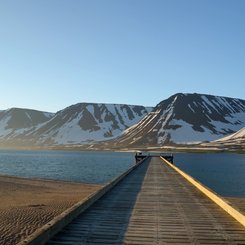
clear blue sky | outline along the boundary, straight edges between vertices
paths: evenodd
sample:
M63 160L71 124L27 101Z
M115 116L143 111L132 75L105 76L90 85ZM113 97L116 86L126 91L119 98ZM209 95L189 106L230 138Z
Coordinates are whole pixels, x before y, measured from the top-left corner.
M245 1L241 0L42 0L38 1L28 0L9 0L0 2L0 109L6 109L12 107L23 107L54 112L72 104L80 102L126 103L153 106L162 100L177 92L193 92L227 96L245 99Z

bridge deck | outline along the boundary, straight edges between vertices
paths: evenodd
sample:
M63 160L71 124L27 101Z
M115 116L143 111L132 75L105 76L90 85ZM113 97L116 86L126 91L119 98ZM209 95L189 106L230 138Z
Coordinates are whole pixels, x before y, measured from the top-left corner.
M60 244L135 244L141 245L146 244L240 244L245 244L245 232L244 227L227 214L190 184L182 177L168 166L162 162L161 158L153 157L146 161L127 176L108 193L100 199L70 224L48 242L49 245Z

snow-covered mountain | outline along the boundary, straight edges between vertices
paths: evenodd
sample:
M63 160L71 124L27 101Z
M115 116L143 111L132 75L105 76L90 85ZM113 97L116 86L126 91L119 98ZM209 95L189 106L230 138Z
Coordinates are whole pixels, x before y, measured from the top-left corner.
M174 95L158 104L151 113L150 113L138 123L127 129L121 137L117 141L117 145L132 146L154 146L168 144L190 144L214 140L225 136L235 132L245 126L245 100L216 96L200 94L183 94L179 93Z
M245 139L245 127L241 129L237 132L228 136L222 138L214 141L215 142L225 142L234 141L238 141L242 139Z
M245 149L245 127L235 133L222 138L220 138L220 139L205 143L202 143L201 146L208 147L215 147L219 149L224 149L224 148L232 150L240 150L244 151Z
M53 113L39 111L35 110L26 109L14 108L10 108L12 109L4 110L0 111L0 142L5 142L14 138L18 136L26 133L41 124L49 120L53 117Z
M112 104L79 103L68 107L58 112L48 121L32 129L32 131L28 131L26 135L22 135L17 139L20 140L25 141L35 145L59 145L91 143L114 138L120 135L127 128L135 124L147 114L153 108L132 105Z
M54 114L50 113L31 110L14 108L0 112L0 146L40 146L94 144L99 143L102 150L103 145L108 148L113 147L139 147L158 146L174 144L191 144L220 139L231 134L245 127L245 100L217 96L198 94L184 94L178 93L161 102L154 108L132 105L110 104L81 103L70 106ZM101 141L106 141L106 144L100 144ZM240 131L237 135L241 135Z

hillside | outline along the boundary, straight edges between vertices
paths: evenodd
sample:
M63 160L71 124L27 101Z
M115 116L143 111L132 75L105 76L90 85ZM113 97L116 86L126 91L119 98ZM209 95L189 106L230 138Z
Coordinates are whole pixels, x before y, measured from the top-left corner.
M53 113L39 111L35 110L16 108L11 108L11 109L0 111L0 144L2 143L3 144L22 135L25 135L29 132L35 129L35 128L51 119L54 115Z
M14 147L19 146L58 147L75 146L73 147L84 146L93 149L95 144L98 149L111 148L116 149L124 148L151 147L191 145L214 141L224 137L223 141L227 140L231 141L235 136L239 136L243 133L239 132L233 136L228 136L245 127L245 100L218 96L199 94L188 94L178 93L162 101L153 108L141 106L121 104L111 104L79 103L68 107L54 114L25 109L19 109L15 108L4 111L0 111L0 145L5 146Z
M197 144L204 141L211 141L226 136L235 132L245 126L245 100L201 94L183 94L179 93L174 95L158 104L149 114L138 123L126 130L122 136L117 141L117 145L126 146L157 146L183 144Z
M8 125L3 119L2 124L2 130L3 134L9 136L2 139L2 143L10 145L55 145L78 144L91 143L114 138L118 136L126 129L136 123L146 115L153 108L147 108L142 106L111 104L79 103L61 110L51 117L41 119L36 123L31 124L27 115L25 112L24 115L9 115L8 121L17 123L16 124L12 134L9 134Z
M240 150L245 150L245 127L241 129L233 134L227 136L211 142L201 144L202 146L209 147L226 148Z

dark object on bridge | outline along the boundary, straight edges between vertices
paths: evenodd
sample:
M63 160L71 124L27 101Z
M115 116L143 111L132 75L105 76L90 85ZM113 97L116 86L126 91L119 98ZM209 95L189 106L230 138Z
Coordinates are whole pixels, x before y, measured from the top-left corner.
M173 154L165 155L167 154L160 154L161 158L162 157L173 164L173 157L174 159Z
M135 157L136 164L147 157L162 157L168 161L172 163L173 163L173 154L169 154L157 153L148 153L136 152Z
M147 157L147 155L146 154L142 154L142 152L136 152L135 156L135 160L136 164Z

